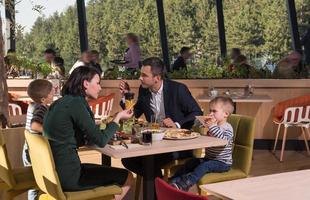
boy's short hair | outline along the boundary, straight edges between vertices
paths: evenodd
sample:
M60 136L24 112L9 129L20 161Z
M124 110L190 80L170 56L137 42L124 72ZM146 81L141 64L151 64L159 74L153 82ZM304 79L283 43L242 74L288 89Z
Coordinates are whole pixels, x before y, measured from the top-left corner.
M231 98L229 97L221 96L217 96L219 97L216 97L210 101L210 106L211 104L222 103L224 111L229 113L229 115L233 113L234 109L234 104Z
M36 103L41 103L42 98L46 98L51 91L53 87L52 83L47 80L42 79L38 79L31 82L28 87L27 92L30 98Z

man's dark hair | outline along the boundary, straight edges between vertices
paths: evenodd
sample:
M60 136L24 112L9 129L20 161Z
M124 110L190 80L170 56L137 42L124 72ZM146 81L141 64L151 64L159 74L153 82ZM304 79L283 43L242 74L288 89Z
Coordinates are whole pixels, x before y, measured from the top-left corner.
M146 58L146 59L142 61L142 66L151 66L151 69L153 76L157 76L158 75L162 77L163 77L164 68L164 64L162 60L160 58L156 57L149 57L151 58Z
M45 54L51 54L56 55L56 54L55 50L54 50L50 48L49 48L45 50L44 53Z
M46 98L51 91L53 87L52 83L47 80L43 79L37 79L33 81L28 85L27 92L30 98L35 102L40 104L42 100L42 98Z
M241 50L238 48L232 48L232 52L236 53L237 55L241 55Z
M82 66L77 68L72 72L67 81L63 87L62 92L61 90L62 96L66 95L81 96L85 97L86 96L85 89L84 84L83 86L85 80L90 81L91 81L96 74L100 77L100 73L97 69L90 67Z
M180 51L180 54L182 54L186 52L190 51L190 47L182 47Z

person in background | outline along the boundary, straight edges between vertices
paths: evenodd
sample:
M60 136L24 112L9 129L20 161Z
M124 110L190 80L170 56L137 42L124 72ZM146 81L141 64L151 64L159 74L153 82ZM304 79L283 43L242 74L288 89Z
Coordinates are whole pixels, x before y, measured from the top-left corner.
M91 60L91 55L89 51L84 51L81 55L80 59L76 61L76 62L72 67L69 72L69 76L74 70L75 69L81 66L90 66Z
M49 48L45 50L44 53L44 57L46 62L50 64L52 64L53 61L56 56L56 54L55 50L54 50L50 48Z
M273 73L273 77L276 78L291 79L289 78L295 79L293 78L298 78L300 77L301 65L301 58L302 58L301 54L297 51L294 51L290 53L279 62L275 69Z
M241 50L238 48L232 48L230 54L231 64L229 64L228 69L229 72L232 72L234 68L237 63L238 60L237 60L239 56L243 55L241 54Z
M174 62L172 66L172 70L176 70L187 69L186 61L192 57L192 53L190 52L190 48L188 47L182 47L180 51L180 55L178 57Z
M126 36L126 40L128 47L125 52L124 59L126 62L127 63L123 65L130 71L134 71L139 68L139 64L141 59L141 52L139 44L139 39L137 35L133 33L128 33Z
M81 163L78 153L78 148L86 144L91 144L103 148L110 140L119 128L119 121L130 119L134 113L130 110L125 110L116 114L112 122L108 123L103 131L95 122L94 115L87 101L90 99L97 99L101 89L100 82L100 73L93 67L80 66L73 71L69 77L62 90L62 97L53 103L50 107L43 123L44 135L49 141L54 160L57 173L63 190L66 191L74 191L89 190L101 186L116 184L122 186L122 194L115 196L115 199L122 199L130 189L133 178L131 173L124 169L101 165Z
M33 101L33 103L29 104L27 111L26 122L25 129L32 133L37 134L42 134L43 130L43 120L44 116L48 109L48 105L52 103L54 94L54 89L52 85L49 81L42 79L38 79L31 82L28 87L27 92L29 96ZM27 143L25 142L22 155L22 158L24 166L31 166L31 163ZM38 198L38 192L40 191L34 190L28 190L28 200L34 200Z
M17 68L16 70L16 66L14 66L14 62L17 60L16 55L16 54L15 50L11 49L10 48L7 52L7 54L4 58L4 63L6 68L6 72L7 76L5 77L12 76L14 78L18 76L19 76L19 72Z
M222 147L218 147L206 148L204 158L193 158L186 162L176 173L171 180L171 185L180 190L188 191L190 187L197 183L205 174L212 173L216 172L217 173L225 172L229 170L231 166L233 161L232 157L233 141L233 129L231 125L227 122L227 118L233 113L234 107L231 98L227 97L216 97L210 101L210 112L207 116L205 123L205 125L209 130L207 134L209 136L218 138L223 139L227 141L226 145Z
M309 27L304 35L301 40L301 44L304 46L305 60L305 64L310 65L310 27Z
M59 57L55 57L51 66L52 68L52 73L50 73L47 77L47 79L58 79L63 80L65 77L65 71L64 62L63 58Z
M91 50L90 53L90 66L94 67L95 68L102 74L102 72L103 72L100 64L98 63L100 62L99 59L99 52L96 50Z

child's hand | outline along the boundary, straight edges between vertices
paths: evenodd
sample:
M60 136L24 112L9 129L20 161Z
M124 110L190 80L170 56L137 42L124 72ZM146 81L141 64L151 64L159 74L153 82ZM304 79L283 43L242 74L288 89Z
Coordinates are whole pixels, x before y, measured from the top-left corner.
M207 116L205 120L205 125L208 127L215 125L217 125L217 121L214 117L214 116L210 114L208 115Z

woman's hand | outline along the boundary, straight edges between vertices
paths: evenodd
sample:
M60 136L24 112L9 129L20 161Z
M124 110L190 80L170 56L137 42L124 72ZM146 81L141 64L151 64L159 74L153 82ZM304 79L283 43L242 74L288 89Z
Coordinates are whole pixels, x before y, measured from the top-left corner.
M125 120L131 118L133 115L133 110L124 110L116 114L116 116L113 121L117 123L119 123L120 120Z

